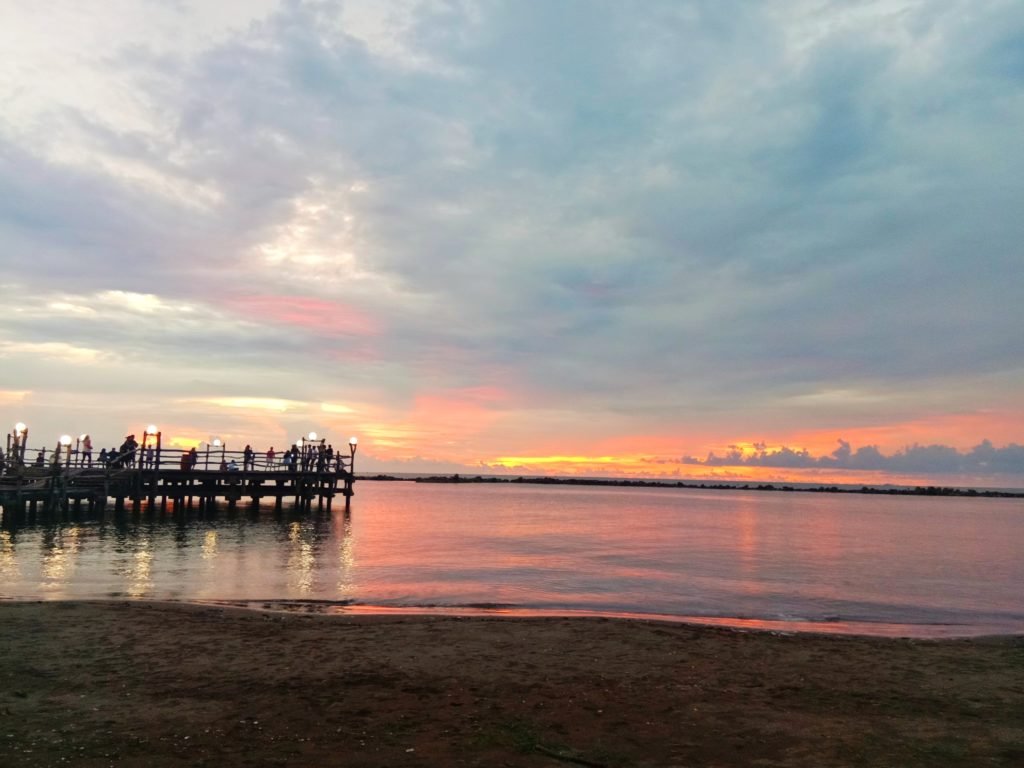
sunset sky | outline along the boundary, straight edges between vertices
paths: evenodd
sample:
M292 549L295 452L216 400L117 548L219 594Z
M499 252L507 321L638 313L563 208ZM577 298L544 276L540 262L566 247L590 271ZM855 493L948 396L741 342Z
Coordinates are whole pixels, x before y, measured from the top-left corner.
M339 444L360 436L359 470L529 473L1024 486L1024 4L1017 0L531 1L0 0L0 418L29 423L31 445L52 445L59 434L90 432L99 448L155 421L169 444L186 447L219 436L231 446L283 447L313 429Z

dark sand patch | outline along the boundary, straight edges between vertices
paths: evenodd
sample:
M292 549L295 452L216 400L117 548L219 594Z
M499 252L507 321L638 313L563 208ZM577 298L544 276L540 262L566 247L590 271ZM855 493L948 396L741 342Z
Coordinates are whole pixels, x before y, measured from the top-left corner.
M67 765L89 766L436 765L499 766L1024 766L1024 638L925 641L773 634L639 621L600 619L317 616L169 604L113 603L7 603L0 605L0 764L6 767Z

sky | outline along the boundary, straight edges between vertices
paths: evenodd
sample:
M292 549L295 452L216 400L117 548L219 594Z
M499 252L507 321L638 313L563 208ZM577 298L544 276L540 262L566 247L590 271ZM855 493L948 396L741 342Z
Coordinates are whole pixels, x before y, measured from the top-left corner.
M537 1L223 0L0 0L0 418L29 424L31 445L52 445L61 433L91 433L98 448L157 423L167 446L186 447L220 438L229 446L284 447L312 429L337 445L359 436L358 470L1024 486L1024 5L1016 0Z

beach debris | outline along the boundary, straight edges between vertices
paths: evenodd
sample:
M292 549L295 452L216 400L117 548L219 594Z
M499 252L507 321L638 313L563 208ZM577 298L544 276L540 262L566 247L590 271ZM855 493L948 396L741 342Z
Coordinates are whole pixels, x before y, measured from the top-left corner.
M534 744L535 751L560 761L583 766L586 768L609 768L605 764L591 761L573 754L569 754L566 750L559 751L545 746L541 744Z

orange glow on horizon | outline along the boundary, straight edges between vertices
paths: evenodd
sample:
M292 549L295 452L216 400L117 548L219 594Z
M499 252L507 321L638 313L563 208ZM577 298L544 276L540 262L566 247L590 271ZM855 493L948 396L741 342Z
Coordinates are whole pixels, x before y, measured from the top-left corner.
M337 390L308 395L308 400L275 399L273 390L244 397L222 393L172 401L176 409L165 418L153 417L162 426L164 446L171 450L198 447L217 435L234 451L248 443L258 450L287 447L299 436L315 430L339 447L352 435L360 436L361 469L376 472L451 472L501 475L630 478L697 483L856 485L942 485L1002 487L1021 486L1020 475L958 475L933 473L899 474L893 471L843 469L814 461L778 462L814 465L805 467L767 466L751 457L787 449L796 453L806 451L810 459L830 458L842 439L853 451L874 445L888 458L912 445L947 445L965 453L988 437L998 449L1021 441L1021 414L1006 411L950 415L938 421L938 427L923 419L894 425L783 432L763 441L757 431L732 439L709 436L706 426L687 430L670 423L654 425L649 433L619 433L624 426L618 415L578 425L569 411L522 410L514 392L497 387L451 388L413 394L401 409L340 386ZM113 435L141 434L147 418ZM1005 421L1000 431L986 429L994 417ZM877 463L877 467L918 466L912 462ZM704 465L710 451L719 459ZM95 444L107 443L93 432Z
M178 436L173 436L166 441L166 445L172 448L184 450L188 450L192 448L197 448L205 441L197 438Z
M500 457L480 463L482 468L504 474L517 474L544 476L591 477L615 479L640 479L694 483L759 484L783 485L787 484L840 485L894 485L917 486L946 485L983 485L1006 486L993 478L963 477L952 480L947 477L899 474L878 470L840 470L832 468L790 468L738 465L722 465L684 464L672 458L649 456L554 456Z
M801 430L788 434L781 443L808 449L814 455L829 455L837 448L839 438L849 442L855 451L859 447L874 445L887 454L915 444L924 445L936 444L949 445L962 451L971 449L987 438L999 446L1019 442L1024 428L1024 413L1011 410L988 410L968 413L931 415L917 419L865 427Z

